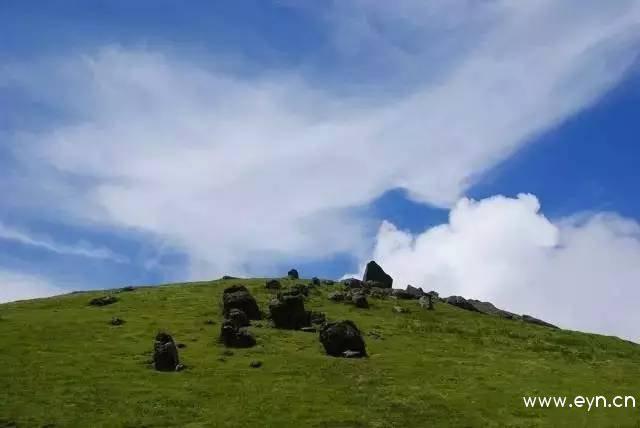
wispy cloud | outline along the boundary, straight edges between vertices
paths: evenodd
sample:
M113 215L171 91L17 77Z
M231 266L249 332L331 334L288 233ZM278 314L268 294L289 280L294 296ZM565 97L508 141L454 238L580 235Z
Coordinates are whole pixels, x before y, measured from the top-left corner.
M36 237L22 230L8 226L0 222L0 239L13 241L22 244L39 248L59 254L85 257L97 259L109 260L120 263L125 263L129 261L126 257L119 255L104 247L97 247L85 242L79 242L73 245L68 245L59 243L44 237Z

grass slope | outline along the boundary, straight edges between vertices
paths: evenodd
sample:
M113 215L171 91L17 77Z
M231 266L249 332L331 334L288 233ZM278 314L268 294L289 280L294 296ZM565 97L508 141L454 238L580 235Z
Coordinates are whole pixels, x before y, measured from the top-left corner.
M325 356L316 334L272 329L265 321L262 327L252 327L259 344L253 349L234 350L234 355L224 356L224 348L216 342L221 320L220 300L223 288L237 282L248 285L265 311L270 296L262 279L217 281L146 288L119 294L120 302L104 307L89 307L86 302L104 292L78 293L59 297L0 305L0 426L9 426L146 427L169 426L196 427L403 427L452 426L637 426L637 409L524 409L522 395L632 395L640 391L640 347L616 338L551 329L464 311L445 304L438 304L435 311L421 311L416 301L370 300L370 310L328 301L325 294L336 287L323 286L307 300L307 309L325 311L330 319L353 319L363 332L379 331L381 339L365 336L370 357L366 359L342 359ZM179 352L187 370L176 373L157 373L148 366L154 334L164 328L187 347ZM394 305L406 306L412 312L400 315L391 311ZM114 315L127 322L117 327L108 324ZM249 368L252 359L264 362L261 368ZM217 321L215 325L205 325L207 318Z

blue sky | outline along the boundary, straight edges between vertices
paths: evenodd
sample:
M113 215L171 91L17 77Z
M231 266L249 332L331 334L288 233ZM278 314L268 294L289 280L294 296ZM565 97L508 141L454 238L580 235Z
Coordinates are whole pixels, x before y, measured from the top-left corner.
M155 2L4 2L0 7L0 297L4 301L76 290L210 278L225 274L278 276L294 265L306 276L336 277L359 272L367 259L376 258L403 286L407 283L491 301L510 310L532 313L568 327L636 338L638 321L632 306L620 308L620 296L640 295L640 203L636 197L640 92L638 65L640 8L637 2L532 2L402 1L392 4L356 0L326 3L277 1ZM572 299L580 309L545 303L550 293ZM605 289L610 299L594 303L591 292Z

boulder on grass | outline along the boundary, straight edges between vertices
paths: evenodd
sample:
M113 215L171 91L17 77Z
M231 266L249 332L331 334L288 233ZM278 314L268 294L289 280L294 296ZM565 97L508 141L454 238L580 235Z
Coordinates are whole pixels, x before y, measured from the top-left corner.
M356 307L361 308L368 308L369 306L366 296L362 293L357 293L352 295L352 302Z
M271 290L277 290L281 288L281 284L278 280L274 279L270 279L272 280L267 280L265 284L265 288Z
M178 351L172 336L164 332L160 332L155 336L153 361L154 363L154 368L159 371L179 371L182 367L179 361Z
M340 301L344 301L345 297L345 294L341 292L337 291L328 294L328 299L333 301L336 302Z
M237 328L230 320L226 320L222 323L220 336L220 340L226 347L241 348L248 348L253 346L256 344L256 340L250 332L244 328Z
M427 295L419 298L419 304L423 309L430 310L434 310L433 299L432 295Z
M95 298L90 300L89 305L94 306L104 306L112 304L118 301L117 297L110 295L106 295L108 296L103 296Z
M311 280L312 285L317 286L319 286L321 283L320 279L317 277L313 277Z
M412 285L407 285L405 292L414 296L414 298L418 299L426 295L422 288L413 287Z
M238 309L244 312L250 320L257 320L261 319L261 314L255 298L251 295L246 287L242 285L237 285L226 288L223 293L223 312L225 316L228 316L230 309Z
M325 313L321 312L311 311L309 313L309 320L310 324L322 324L326 321L326 317Z
M288 271L287 275L289 279L299 279L299 274L297 270L296 269L292 269Z
M349 357L366 357L366 352L365 343L361 333L352 321L344 320L325 324L320 331L319 337L327 355L338 357L345 357L347 351Z
M406 290L398 289L393 289L391 292L392 296L396 297L397 299L408 300L414 299L418 299L418 297L414 294Z
M342 281L342 282L347 288L352 289L358 288L362 288L363 284L362 281L359 280L355 278L349 278Z
M393 283L392 277L385 272L375 261L371 261L367 264L363 278L363 282L370 281L374 281L380 283L382 287L387 288L391 288Z
M470 302L468 301L464 298L460 296L450 296L445 299L446 304L447 303L460 308L471 311L479 312L477 308Z
M227 319L237 328L249 326L250 322L247 316L243 311L239 309L234 308L229 311L227 315Z
M310 316L304 307L304 299L302 295L298 293L292 292L281 294L270 302L269 307L271 318L276 328L289 329L298 329L310 325Z

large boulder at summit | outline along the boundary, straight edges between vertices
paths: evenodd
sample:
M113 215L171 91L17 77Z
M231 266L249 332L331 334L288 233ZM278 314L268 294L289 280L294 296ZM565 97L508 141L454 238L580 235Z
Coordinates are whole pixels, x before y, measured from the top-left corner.
M363 278L363 282L372 281L379 282L381 287L390 288L392 287L393 280L391 276L386 273L375 261L370 261L366 266Z
M159 371L179 371L182 367L179 361L178 350L172 336L164 332L160 332L155 336L153 362L155 369Z
M479 312L474 306L474 305L461 296L450 296L445 299L445 302L454 306L456 306L462 309Z
M239 328L234 325L232 321L227 319L222 323L220 335L220 340L226 347L243 348L253 347L256 343L254 336L245 328Z
M525 314L526 315L522 315L522 320L525 322L551 328L558 329L559 327L541 320Z
M351 356L365 357L367 354L364 340L361 333L352 321L346 320L344 321L331 322L322 326L319 336L320 340L323 345L326 353L331 356L342 357Z
M310 325L310 313L305 310L304 305L304 297L299 293L294 291L287 293L282 293L270 302L269 307L271 318L276 328L291 329L299 329Z
M500 317L513 320L522 318L518 315L495 307L491 302L485 302L473 299L466 299L460 296L450 296L445 299L445 302L461 308L467 310Z
M297 270L296 269L292 269L288 271L287 275L289 279L299 279L299 274Z
M256 320L261 319L261 314L255 298L251 295L246 287L242 285L235 285L225 289L223 293L223 312L226 317L231 309L238 309L244 312L249 319Z

